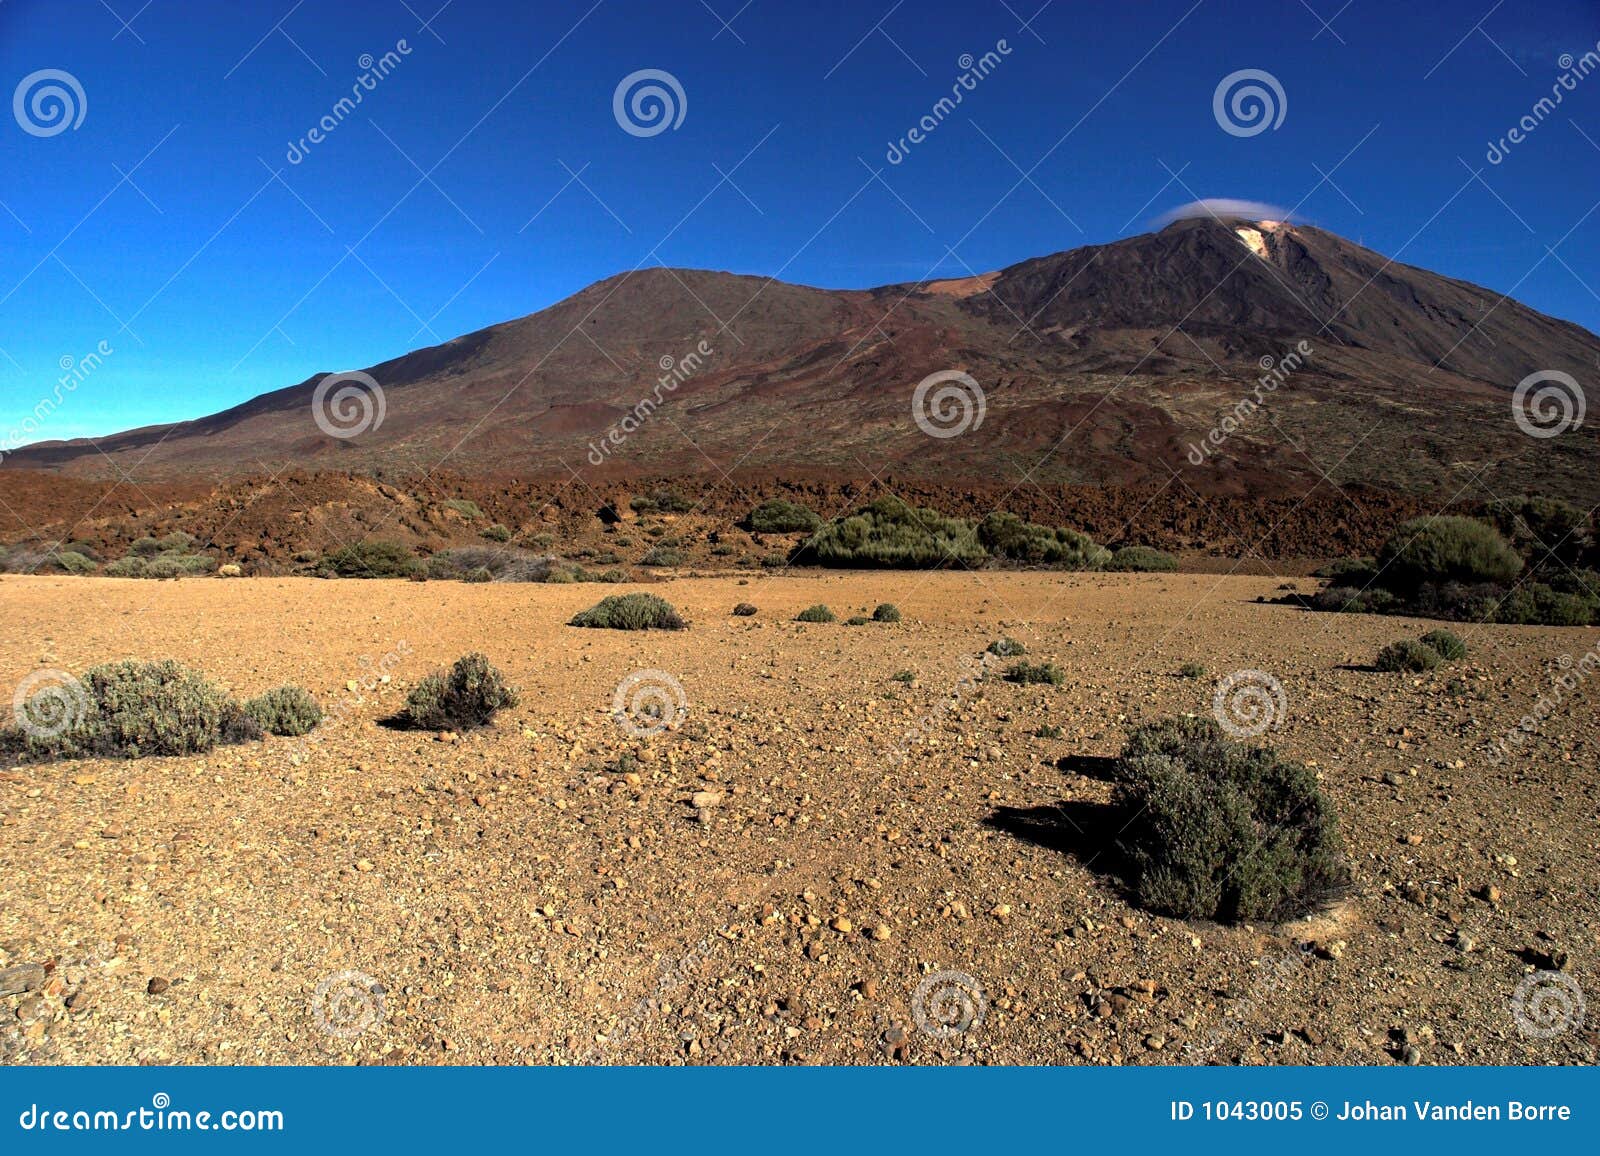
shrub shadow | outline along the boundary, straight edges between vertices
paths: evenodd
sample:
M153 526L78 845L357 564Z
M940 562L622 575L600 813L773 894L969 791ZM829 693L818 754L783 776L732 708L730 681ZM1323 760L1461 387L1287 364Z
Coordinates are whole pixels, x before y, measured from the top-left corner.
M1121 890L1126 891L1131 865L1118 845L1118 837L1132 816L1125 806L1108 803L1063 800L1055 804L1026 808L1000 806L983 820L985 826L1074 858L1084 868L1113 879Z

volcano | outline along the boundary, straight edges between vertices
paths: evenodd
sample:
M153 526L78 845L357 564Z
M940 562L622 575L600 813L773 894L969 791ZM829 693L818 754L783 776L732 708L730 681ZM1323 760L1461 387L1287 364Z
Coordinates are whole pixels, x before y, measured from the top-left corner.
M1519 383L1555 371L1584 384L1600 375L1600 338L1492 291L1394 261L1319 228L1282 221L1182 219L1157 232L1037 258L984 275L860 290L825 290L730 273L652 267L613 276L543 310L334 379L323 373L211 416L104 437L34 444L9 454L4 466L92 477L218 478L270 469L448 471L470 475L814 473L858 477L883 474L1022 485L1032 482L1141 486L1179 481L1197 494L1283 493L1348 482L1444 496L1540 492L1590 504L1600 500L1600 448L1591 423L1549 437L1529 435Z

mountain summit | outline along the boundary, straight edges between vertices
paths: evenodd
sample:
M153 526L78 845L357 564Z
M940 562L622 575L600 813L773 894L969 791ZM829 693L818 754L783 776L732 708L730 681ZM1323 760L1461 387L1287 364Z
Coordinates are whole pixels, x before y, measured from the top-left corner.
M141 476L229 475L291 464L310 468L428 470L531 476L580 470L880 473L1116 484L1167 483L1175 472L1197 493L1308 488L1329 479L1450 493L1465 485L1600 500L1593 427L1548 439L1529 437L1512 418L1514 388L1541 370L1595 379L1600 338L1480 287L1401 264L1322 229L1278 221L1182 219L1156 232L1036 258L980 276L861 290L824 290L728 273L650 267L608 278L542 311L328 381L323 374L205 418L98 438L39 444L13 452L5 465L93 475L136 469Z

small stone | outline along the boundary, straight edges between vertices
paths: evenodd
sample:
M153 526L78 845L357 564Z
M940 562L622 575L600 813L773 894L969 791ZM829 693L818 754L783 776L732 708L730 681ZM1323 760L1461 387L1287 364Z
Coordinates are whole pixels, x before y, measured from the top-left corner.
M1420 846L1424 840L1422 834L1412 833L1404 836L1404 841L1407 845L1414 846Z
M40 989L45 982L46 974L42 964L26 963L13 966L0 970L0 996L16 995Z
M1404 1046L1401 1056L1402 1060L1406 1065L1413 1066L1421 1064L1422 1060L1422 1052L1420 1048L1414 1044L1408 1044Z
M848 934L854 931L854 926L851 920L843 916L838 916L830 921L830 926L835 930L843 934Z
M1480 896L1487 902L1491 904L1498 904L1503 900L1503 895L1500 888L1492 884L1484 886L1480 891Z
M1157 1034L1153 1034L1146 1037L1144 1041L1146 1048L1153 1051L1162 1051L1166 1045L1166 1041L1165 1037Z
M357 861L355 865L357 871L363 873L371 873L374 869L374 865L371 860L363 858Z
M999 904L992 909L991 914L995 917L1003 920L1009 917L1012 913L1012 909L1009 904Z
M161 977L152 977L147 984L147 994L154 996L158 996L164 993L169 989L171 985L168 979Z
M892 936L891 928L886 924L880 923L872 926L869 932L870 938L876 941L886 941Z
M699 791L692 794L691 805L698 809L704 809L714 807L720 804L723 798L722 793L711 791Z

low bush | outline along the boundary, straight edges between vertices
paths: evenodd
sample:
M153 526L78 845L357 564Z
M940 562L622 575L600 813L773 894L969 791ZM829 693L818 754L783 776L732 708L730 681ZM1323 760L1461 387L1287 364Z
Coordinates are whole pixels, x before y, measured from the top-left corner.
M895 604L885 603L877 606L872 613L872 620L881 623L899 623L902 619L902 614Z
M1180 677L1193 680L1203 678L1207 672L1207 668L1202 664L1192 661L1184 663L1179 669L1178 673Z
M1370 584L1376 576L1376 564L1373 558L1347 558L1336 560L1312 572L1312 576L1332 581L1335 585L1360 589Z
M947 517L934 510L913 508L897 498L884 497L846 517L824 525L802 546L798 559L826 566L917 569L981 563L988 555L973 526L966 520Z
M845 620L845 625L855 627L869 625L873 620L865 615L853 615Z
M659 544L645 554L641 561L641 565L661 567L676 567L681 566L686 562L685 554L676 548Z
M475 652L458 659L449 671L436 671L424 677L409 693L404 706L396 720L401 725L419 729L460 731L486 725L499 710L516 706L519 700L515 691L507 685L501 672L490 664L484 655Z
M1146 546L1126 546L1115 551L1105 568L1113 571L1136 572L1170 572L1179 569L1179 560L1172 554Z
M675 491L668 489L657 489L649 495L633 498L629 507L637 513L663 512L682 513L694 509L695 503Z
M753 509L745 519L745 527L752 532L778 534L804 532L812 533L822 525L822 519L813 511L803 505L783 499L772 499L761 503Z
M795 621L809 623L831 623L837 620L836 616L825 604L817 604L803 610L796 616Z
M1004 637L989 644L986 649L989 654L999 657L1017 657L1027 654L1026 647L1019 641L1009 637Z
M1064 672L1053 664L1047 663L1040 664L1025 662L1018 662L1009 667L1004 676L1007 681L1025 685L1043 684L1053 686L1061 686L1065 680Z
M298 736L306 734L318 725L324 717L322 709L314 697L304 689L293 685L285 685L246 701L242 709L264 732L282 736Z
M480 536L488 540L501 543L509 542L513 536L511 530L501 523L495 523L480 531Z
M1462 639L1452 631L1441 629L1435 629L1423 635L1419 641L1434 650L1446 662L1458 661L1466 656L1467 648Z
M441 503L444 507L453 511L469 522L481 520L485 515L480 507L473 501L465 499L449 499Z
M658 629L677 630L683 629L688 625L671 605L658 596L642 593L608 596L595 606L576 615L568 624L579 627L630 630Z
M1351 882L1335 815L1311 770L1272 751L1228 741L1211 719L1181 719L1142 727L1132 733L1114 771L1119 799L1132 815L1118 842L1129 863L1131 888L1140 905L1163 915L1228 922L1281 920L1311 912L1342 894Z
M403 577L423 566L407 547L398 542L383 540L368 540L349 545L324 555L314 566L320 572L329 572L341 578L384 578Z
M977 527L977 537L984 548L994 556L1017 561L1086 570L1100 569L1112 559L1111 552L1095 543L1088 535L1067 528L1053 528L1026 521L1010 512L995 512L987 516Z
M1376 560L1381 584L1398 593L1414 592L1429 583L1500 583L1512 581L1523 569L1522 558L1492 525L1466 517L1447 516L1412 520L1401 525L1381 549Z
M90 668L77 683L45 689L21 705L19 723L0 730L0 751L32 758L139 757L185 755L209 751L221 742L236 742L260 736L260 730L226 694L199 673L170 660L158 662L124 661Z
M1440 653L1422 641L1402 640L1385 646L1378 654L1374 663L1377 670L1390 673L1399 672L1422 673L1435 669L1443 662Z

